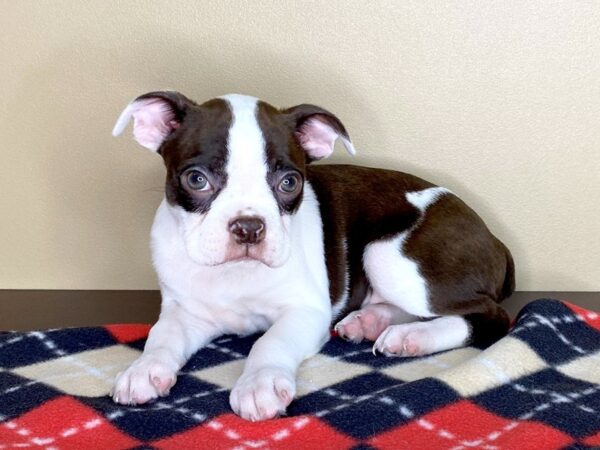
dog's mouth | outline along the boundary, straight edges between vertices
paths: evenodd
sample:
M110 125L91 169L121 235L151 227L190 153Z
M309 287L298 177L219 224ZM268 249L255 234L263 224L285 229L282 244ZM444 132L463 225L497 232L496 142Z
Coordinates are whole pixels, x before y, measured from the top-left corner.
M247 261L253 261L264 262L262 256L262 252L256 249L255 245L246 244L244 245L239 245L240 249L232 255L227 255L229 256L224 263L228 262Z
M191 234L185 237L185 245L188 256L197 264L201 266L218 266L241 263L246 265L255 267L263 265L269 268L278 268L284 265L291 256L291 246L285 235L275 233L271 239L267 238L255 243L244 243L235 240L231 235L226 239L222 236L216 236L211 239L197 240L198 234Z
M271 259L266 257L265 253L265 249L263 245L256 245L248 244L240 245L239 244L229 247L222 260L213 263L208 265L217 266L238 263L256 263L263 264L269 267L275 267L279 265L275 263Z

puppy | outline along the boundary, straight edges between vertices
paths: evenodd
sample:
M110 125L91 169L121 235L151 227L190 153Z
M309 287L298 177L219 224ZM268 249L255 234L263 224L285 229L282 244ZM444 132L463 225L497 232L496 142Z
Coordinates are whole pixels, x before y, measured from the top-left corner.
M141 404L169 393L179 370L194 353L218 336L229 332L241 335L265 331L250 351L242 374L229 396L232 409L243 418L254 421L268 419L283 413L295 395L295 375L300 362L317 352L328 339L330 324L342 317L335 328L340 336L356 343L364 339L374 342L373 350L389 356L425 355L473 343L488 344L500 338L508 329L509 317L497 304L514 290L514 266L510 253L469 207L449 191L411 175L394 171L346 165L308 165L330 155L338 138L350 154L356 152L342 122L328 110L305 104L281 110L250 96L229 95L198 104L175 91L144 93L125 108L112 131L118 136L133 117L133 133L138 143L162 156L166 169L165 197L158 209L151 232L151 247L162 295L161 317L151 330L143 353L129 368L117 376L111 396L119 404Z

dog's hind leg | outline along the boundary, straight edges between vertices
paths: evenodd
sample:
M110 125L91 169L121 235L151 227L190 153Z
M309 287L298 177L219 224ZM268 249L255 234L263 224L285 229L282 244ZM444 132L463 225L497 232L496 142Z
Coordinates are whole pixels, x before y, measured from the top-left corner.
M373 349L389 355L423 355L471 344L490 344L504 335L509 328L509 317L497 303L511 293L514 283L514 266L507 250L485 227L479 218L454 196L445 195L426 208L422 207L423 217L416 226L391 238L372 242L365 249L363 256L364 270L377 299L397 307L420 320L411 323L391 324L380 334ZM448 214L449 208L463 209L463 214Z
M473 343L488 345L502 337L508 329L509 318L502 308L496 307L496 313L473 313L462 316L458 315L449 315L437 317L427 321L414 322L406 324L391 325L384 330L374 343L373 351L382 353L388 356L420 356L460 347Z
M365 301L360 309L350 313L335 325L334 329L341 338L357 343L364 340L375 341L385 329L392 325L407 323L417 321L417 317L409 314L397 306L387 303L381 301L373 303L369 302L373 297L372 293Z

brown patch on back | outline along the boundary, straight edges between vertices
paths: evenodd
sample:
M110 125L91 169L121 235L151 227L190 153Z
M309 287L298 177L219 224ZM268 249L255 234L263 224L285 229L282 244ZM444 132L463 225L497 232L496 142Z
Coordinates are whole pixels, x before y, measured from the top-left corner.
M425 189L434 185L410 174L393 171L346 165L318 165L307 167L307 177L318 196L323 224L326 263L330 282L330 296L334 304L341 298L344 289L346 269L349 274L350 293L347 306L342 313L356 309L360 306L371 287L364 272L362 260L365 246L372 241L393 236L411 227L420 216L420 212L406 200L405 193ZM347 252L343 245L344 239L347 243Z
M395 237L401 232L412 229L403 246L403 253L416 262L428 285L430 309L440 315L464 315L472 328L472 338L480 342L491 342L505 333L508 326L508 315L496 304L514 291L514 266L510 253L502 243L493 236L479 216L454 194L443 194L422 213L406 199L406 193L434 187L431 183L406 173L362 167L338 165L307 166L307 176L318 197L323 224L326 263L330 282L330 295L333 305L342 297L345 284L345 272L349 273L350 292L347 305L341 315L360 307L371 287L363 268L363 256L366 245L377 240Z

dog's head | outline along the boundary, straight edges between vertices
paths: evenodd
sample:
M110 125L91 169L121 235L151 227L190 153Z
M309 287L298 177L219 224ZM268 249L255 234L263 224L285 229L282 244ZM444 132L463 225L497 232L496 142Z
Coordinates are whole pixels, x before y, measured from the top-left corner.
M302 200L306 164L332 154L335 142L339 137L352 155L354 150L344 126L333 114L317 106L305 104L281 110L253 97L230 95L197 104L178 92L165 91L148 93L137 98L125 108L114 127L113 136L120 134L133 116L135 140L143 146L161 155L167 168L166 199L179 224L189 256L198 264L217 265L233 261L253 259L272 267L282 266L289 257L291 245L289 235L292 215L297 211Z

